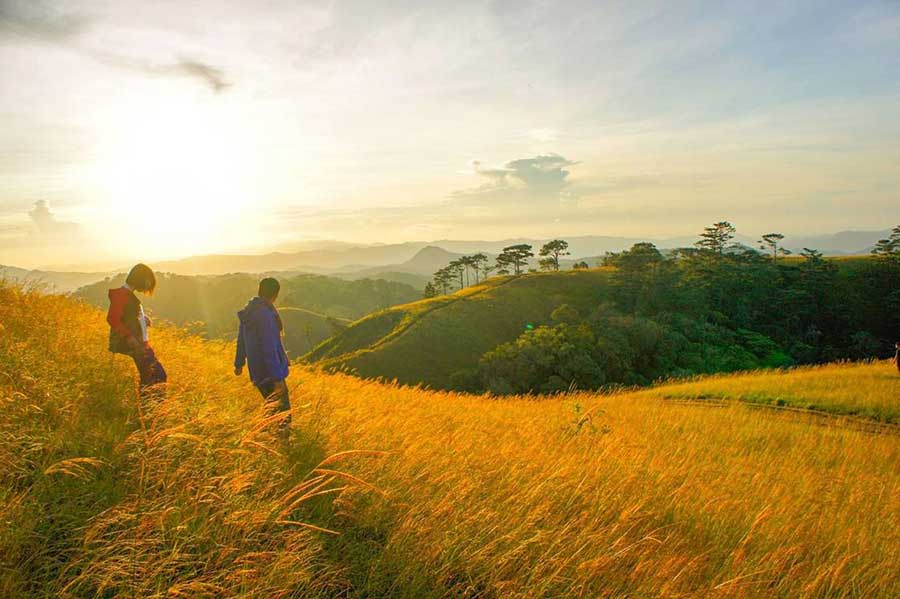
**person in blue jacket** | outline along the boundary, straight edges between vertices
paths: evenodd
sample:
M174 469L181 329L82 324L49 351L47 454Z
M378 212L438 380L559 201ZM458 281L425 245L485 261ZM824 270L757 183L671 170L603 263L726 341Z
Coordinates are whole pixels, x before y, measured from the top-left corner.
M258 296L251 299L245 307L238 312L239 326L234 369L235 375L240 376L246 362L251 380L273 409L277 411L286 411L288 414L282 425L285 431L290 427L290 404L288 391L285 380L289 373L288 359L282 341L283 323L274 305L280 290L280 283L275 278L264 278L259 283Z

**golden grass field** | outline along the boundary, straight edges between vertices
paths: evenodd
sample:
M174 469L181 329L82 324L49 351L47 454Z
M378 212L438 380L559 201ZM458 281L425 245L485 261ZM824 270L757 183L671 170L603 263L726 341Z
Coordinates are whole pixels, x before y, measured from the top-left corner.
M696 380L670 384L640 393L638 397L675 398L698 398L731 399L777 406L795 407L838 414L859 416L892 423L900 423L900 374L893 364L840 363L821 366L798 368L782 373L763 371L742 374L705 377Z
M168 397L160 406L137 409L130 363L105 351L107 328L100 312L65 299L0 287L0 597L97 597L898 597L900 584L900 436L888 428L879 432L812 415L756 408L741 401L681 402L666 397L772 398L856 415L895 413L900 397L900 377L889 363L841 365L783 373L755 373L687 382L632 393L496 399L429 391L295 367L291 379L295 434L287 447L272 437L256 391L231 373L231 348L165 329L153 331L154 344L171 377Z

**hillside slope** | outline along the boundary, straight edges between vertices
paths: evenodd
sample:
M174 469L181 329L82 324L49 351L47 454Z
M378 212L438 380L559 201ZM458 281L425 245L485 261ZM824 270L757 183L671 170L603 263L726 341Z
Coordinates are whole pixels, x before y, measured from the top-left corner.
M669 385L632 394L497 399L403 387L296 367L290 379L295 418L290 446L273 443L258 396L246 380L230 374L230 347L165 328L155 331L154 343L171 376L166 401L138 408L132 389L133 366L106 353L103 313L66 299L0 287L0 597L147 597L536 597L896 597L900 592L900 529L900 435L888 430L875 435L836 417L828 422L804 413L755 409L738 402L682 402L664 398L681 393ZM750 383L758 393L816 394L810 381L839 390L830 400L844 405L887 404L900 393L900 378L889 363L871 363L711 380L710 393L727 384L733 393ZM696 380L691 393L704 394L705 379Z
M483 353L517 337L528 327L549 323L551 312L564 303L587 313L606 299L605 283L610 273L601 269L530 274L518 277L494 277L479 285L470 287L453 294L393 307L361 319L333 338L324 342L303 358L307 361L320 363L327 368L347 368L365 377L381 377L411 384L420 383L439 388L448 388L453 373L474 367Z
M320 343L345 329L351 322L350 320L328 316L307 309L288 307L279 307L278 311L281 316L284 326L284 343L290 357L295 358L303 355Z

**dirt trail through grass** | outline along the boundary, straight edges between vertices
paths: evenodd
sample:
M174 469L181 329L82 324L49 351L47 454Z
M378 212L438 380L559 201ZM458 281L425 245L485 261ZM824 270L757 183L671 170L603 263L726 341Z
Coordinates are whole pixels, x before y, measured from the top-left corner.
M688 398L676 396L663 396L662 400L667 403L715 408L724 408L734 405L739 405L749 410L757 410L769 412L774 416L789 418L795 418L799 415L808 416L810 421L824 426L843 427L872 433L900 435L900 424L889 422L881 422L870 418L841 414L815 409L750 402L725 398Z
M900 425L900 378L891 362L838 363L776 371L764 370L699 378L695 380L676 381L634 393L636 397L695 400L733 400L748 405L795 409L801 412L820 412L886 424Z

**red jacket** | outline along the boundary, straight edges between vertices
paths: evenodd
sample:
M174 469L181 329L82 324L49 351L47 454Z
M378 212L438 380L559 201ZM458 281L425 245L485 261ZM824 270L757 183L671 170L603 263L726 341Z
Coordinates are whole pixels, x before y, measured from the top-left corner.
M141 303L132 290L125 287L110 289L108 293L110 305L106 320L110 324L109 351L116 353L131 354L134 341L142 342L143 336L139 317L141 310Z

